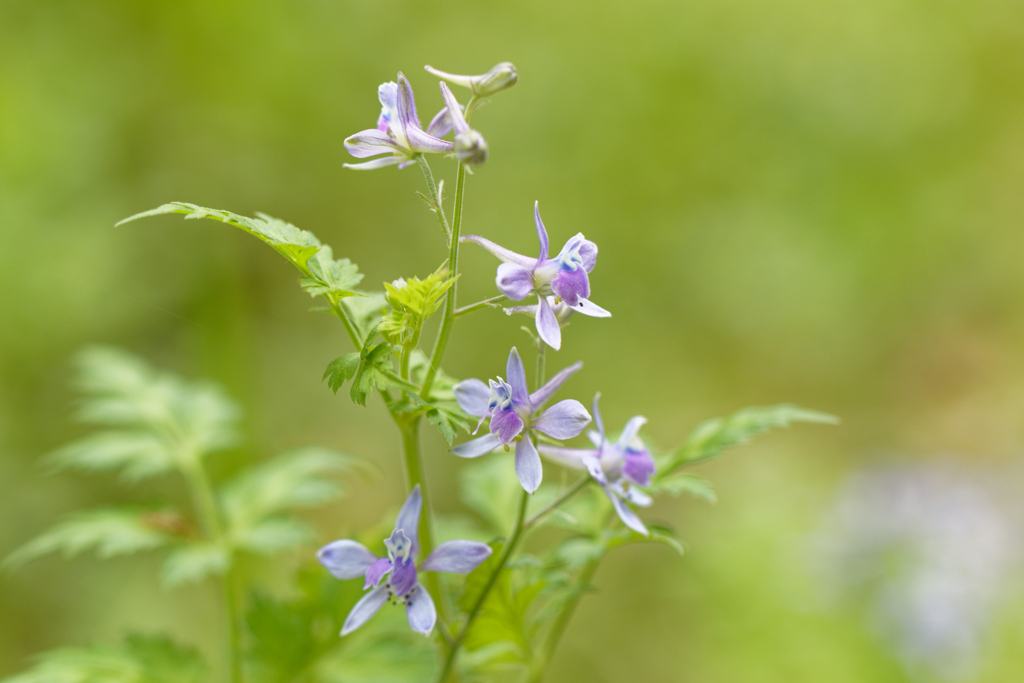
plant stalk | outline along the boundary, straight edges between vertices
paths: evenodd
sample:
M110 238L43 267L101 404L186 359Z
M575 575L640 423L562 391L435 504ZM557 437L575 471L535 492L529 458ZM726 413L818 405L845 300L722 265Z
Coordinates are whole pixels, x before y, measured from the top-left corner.
M436 185L429 165L426 159L422 153L418 153L414 157L423 174L433 201L435 205L435 211L449 246L452 241L452 231L444 214L443 210L442 201Z

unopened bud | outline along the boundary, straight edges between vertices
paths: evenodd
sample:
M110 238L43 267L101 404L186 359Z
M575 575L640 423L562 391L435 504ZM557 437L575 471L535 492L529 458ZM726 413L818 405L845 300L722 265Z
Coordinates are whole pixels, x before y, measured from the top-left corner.
M478 131L470 129L465 132L457 134L454 139L454 147L456 155L461 162L470 165L479 165L484 163L487 159L488 153L488 149L486 141Z
M428 72L451 83L470 88L476 97L490 96L513 86L519 79L514 65L510 62L501 62L484 74L471 76L446 73L429 66L424 67Z

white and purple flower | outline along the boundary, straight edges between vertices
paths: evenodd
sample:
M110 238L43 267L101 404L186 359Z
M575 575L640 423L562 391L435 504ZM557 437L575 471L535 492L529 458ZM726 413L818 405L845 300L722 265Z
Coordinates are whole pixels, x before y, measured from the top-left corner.
M446 84L442 82L440 88L455 132L454 141L454 148L457 158L464 163L472 165L480 165L487 160L488 150L487 143L481 134L469 126L462 109Z
M496 283L499 290L512 301L521 301L531 294L537 294L538 302L535 314L536 328L542 340L557 351L561 346L561 328L548 296L553 296L556 305L563 302L577 312L598 317L608 317L610 313L589 303L590 287L588 274L595 268L598 250L596 244L584 238L583 233L578 233L567 242L555 257L548 258L549 246L548 235L539 213L539 204L535 202L535 221L540 247L539 257L533 258L515 253L484 238L473 235L459 238L478 244L503 262L497 269Z
M418 552L418 528L422 504L420 488L416 484L399 512L392 535L384 541L388 556L379 558L359 542L347 539L337 540L321 548L317 553L318 560L334 577L345 580L365 577L364 589L373 587L352 609L345 620L340 635L344 636L363 625L388 601L405 604L408 622L413 631L429 636L436 622L436 608L430 595L418 580L418 572L437 571L468 574L490 556L493 550L484 543L465 540L455 540L442 543L417 567L415 560Z
M452 130L452 122L449 110L446 106L433 118L424 132L417 114L412 88L405 76L399 71L396 82L383 83L378 90L378 96L383 108L375 129L364 130L349 137L344 141L345 148L353 157L366 158L381 154L389 155L359 164L344 164L348 168L367 170L398 164L401 169L411 163L415 155L421 153L446 153L454 151L453 143L440 139Z
M515 468L518 479L527 492L534 493L540 485L542 478L542 464L529 432L535 430L559 440L574 438L590 423L591 417L580 402L569 399L561 401L537 415L539 410L568 378L582 367L581 361L562 370L543 386L532 394L528 392L524 367L517 350L513 347L510 352L506 370L507 381L499 377L489 382L489 387L476 378L457 383L453 389L458 404L467 413L481 418L477 430L486 418L490 418L489 434L453 448L452 453L467 458L474 458L492 451L501 446L507 451L511 442L516 441Z
M639 507L649 507L653 500L636 486L649 486L656 469L655 461L637 434L641 426L646 423L646 418L636 415L628 421L617 442L611 443L607 441L598 405L600 394L594 397L592 408L596 431L592 430L587 434L596 449L576 449L545 445L539 447L540 452L551 460L568 467L587 471L600 485L612 503L620 519L630 528L646 536L649 532L634 511L624 503L628 502Z

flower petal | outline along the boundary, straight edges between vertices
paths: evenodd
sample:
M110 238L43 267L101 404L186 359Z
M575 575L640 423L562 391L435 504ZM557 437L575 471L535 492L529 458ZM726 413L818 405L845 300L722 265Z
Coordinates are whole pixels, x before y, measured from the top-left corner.
M593 242L589 240L584 240L579 249L579 254L583 263L584 268L588 273L592 271L596 265L598 250L597 245ZM583 237L582 233L578 233L578 237Z
M405 158L404 156L387 156L366 162L354 164L349 163L343 164L343 167L356 170L370 170L390 166L396 164L400 164L399 168L402 168L401 164Z
M513 252L486 239L475 235L460 236L460 241L469 241L477 244L502 261L508 263L514 263L532 271L537 267L538 260Z
M417 571L414 559L410 557L404 562L396 560L394 564L390 581L390 585L393 591L396 596L403 597L409 594L417 584Z
M517 443L515 455L515 471L522 486L530 494L534 493L540 486L542 479L542 464L538 453L528 433Z
M524 366L515 346L510 351L510 353L507 361L506 372L507 383L511 386L513 404L518 407L523 406L528 408L531 406Z
M621 471L624 478L632 483L643 486L649 486L651 483L651 478L656 470L656 464L653 458L647 450L636 450L630 449L625 451L624 460Z
M460 408L470 415L480 417L487 415L490 396L488 386L478 379L467 379L454 385L453 392Z
M440 544L423 562L420 567L420 571L438 571L463 574L471 572L492 554L492 549L488 544L466 540L454 540Z
M555 315L551 307L545 297L539 297L535 321L538 334L544 342L554 349L559 351L561 340L561 332L559 324Z
M411 542L411 548L410 555L414 557L418 551L418 528L422 504L422 496L419 484L414 486L398 514L394 527L395 531L402 531Z
M362 575L379 559L363 545L353 540L344 539L335 541L320 548L317 553L317 559L334 577L343 580L357 578Z
M404 75L399 71L397 79L397 113L396 120L392 121L391 131L401 145L410 147L408 134L410 130L415 129L422 130L416 111L413 92L410 84Z
M585 315L592 317L598 317L602 318L611 316L610 312L595 304L583 297L579 297L578 305L573 308L573 311Z
M503 444L508 444L523 430L524 423L512 407L505 409L498 409L492 414L490 426L490 431L492 435L496 436L499 442Z
M442 138L452 131L453 125L447 107L441 109L435 117L431 120L426 129L426 133L437 138Z
M495 450L501 443L496 435L491 434L487 434L483 436L452 448L451 452L456 455L466 458L475 458Z
M626 424L617 442L623 449L627 448L637 435L638 431L648 420L642 416L634 416Z
M648 530L633 510L630 508L613 492L605 487L605 492L611 501L619 517L627 527L645 536L649 536Z
M418 633L429 636L436 622L437 615L434 603L430 595L422 584L417 584L410 596L406 608L406 616L411 629Z
M463 114L462 109L446 84L441 81L440 86L441 92L451 119L452 125L457 134L469 132L470 127Z
M591 421L591 416L580 402L572 399L567 399L553 405L533 421L532 427L556 439L570 439L580 434Z
M589 297L590 291L589 279L586 271L582 268L577 267L576 270L560 270L551 282L551 290L569 306L575 310L579 305L580 299Z
M342 628L340 635L345 636L366 623L388 600L388 589L385 585L381 585L366 594L356 604L347 616Z
M539 201L535 201L535 220L536 228L540 245L540 250L538 260L541 261L548 259L549 245L549 241L547 232L539 213Z
M417 128L410 127L406 130L411 150L416 152L439 153L444 153L453 151L454 147L453 143L436 138Z
M624 489L623 494L624 498L631 504L641 507L648 507L653 504L653 498L635 486L631 486L627 489Z
M376 588L379 584L380 580L392 569L392 561L386 557L382 557L375 562L366 570L365 577L364 590L371 587Z
M600 458L588 454L583 457L583 462L592 478L596 480L601 486L607 486L608 481L600 462Z
M351 155L357 158L364 158L384 153L395 153L404 155L407 150L398 144L387 134L375 129L368 129L355 134L345 139L344 146Z
M592 404L592 408L594 425L599 435L600 435L601 443L597 444L599 450L603 445L605 432L601 415L599 409L600 392L596 393Z
M531 405L536 412L561 386L564 382L576 372L581 369L583 365L582 360L561 370L530 396Z
M527 297L534 289L533 272L517 264L509 263L502 263L497 267L496 285L500 292L513 301L519 301Z
M569 448L539 444L537 448L541 455L565 467L573 469L586 471L587 467L584 463L584 457L588 456L598 457L600 451L594 450Z

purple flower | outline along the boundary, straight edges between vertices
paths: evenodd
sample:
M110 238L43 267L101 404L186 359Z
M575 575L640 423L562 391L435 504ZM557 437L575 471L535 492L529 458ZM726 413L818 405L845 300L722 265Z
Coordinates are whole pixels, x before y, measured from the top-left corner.
M473 458L492 451L502 445L507 452L509 442L516 441L515 468L518 479L525 490L532 494L538 489L542 479L542 465L529 431L536 430L560 440L576 437L592 420L582 404L574 400L563 400L539 414L535 414L568 378L582 367L582 361L562 370L543 386L532 394L528 394L524 366L514 346L510 352L506 370L508 382L499 377L488 386L478 379L470 379L458 383L453 388L456 399L464 412L481 418L477 430L486 418L490 418L489 434L453 448L451 452L462 457Z
M344 636L363 625L388 601L404 604L409 625L416 632L429 636L436 621L436 610L432 599L418 579L418 571L439 571L468 574L491 555L492 550L487 544L465 540L455 540L442 543L417 567L415 559L419 549L417 532L422 504L420 488L416 484L399 512L392 535L384 541L388 556L379 558L361 544L349 539L337 540L321 548L317 554L318 561L335 577L343 580L365 577L364 589L373 587L351 610L344 623L340 635Z
M594 399L592 406L596 431L587 432L596 449L578 449L541 445L538 450L545 456L567 467L588 471L600 485L611 501L620 519L630 528L646 536L649 532L632 509L627 506L625 502L641 507L648 507L653 500L635 486L649 486L656 469L654 459L636 434L647 419L641 416L635 416L628 421L618 441L612 444L607 441L598 405L600 393Z
M397 164L403 169L417 153L444 153L453 151L453 143L439 139L452 130L452 123L447 106L439 112L424 131L417 114L412 88L405 76L399 71L396 82L383 83L378 90L378 96L382 106L382 111L375 128L362 131L346 139L344 144L349 153L359 159L384 154L388 156L357 164L344 164L348 168L367 170Z
M455 84L470 88L476 97L486 97L511 87L517 82L518 78L514 65L510 62L501 62L484 74L478 75L459 75L447 73L436 69L430 66L424 66L425 70L434 75Z
M561 331L552 304L547 297L553 295L555 304L563 302L573 310L589 315L611 314L589 303L590 287L588 274L595 267L598 250L596 245L578 233L568 241L554 258L548 258L549 243L547 233L539 213L539 204L535 203L535 222L540 245L539 257L535 258L520 255L479 236L465 236L459 239L476 243L504 262L497 269L496 283L499 290L511 300L521 301L531 294L537 294L538 302L535 313L536 328L542 340L557 351L560 347Z
M462 109L446 84L442 82L440 87L455 132L454 141L454 147L456 155L461 162L471 165L480 165L487 160L488 150L487 143L481 134L470 127L463 113Z

